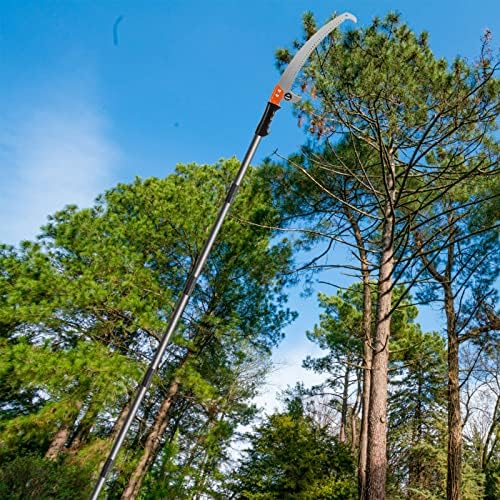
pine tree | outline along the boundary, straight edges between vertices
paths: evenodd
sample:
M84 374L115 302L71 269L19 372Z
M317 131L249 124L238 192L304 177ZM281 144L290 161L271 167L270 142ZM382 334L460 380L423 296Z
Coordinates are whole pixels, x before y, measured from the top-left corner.
M271 415L249 435L249 445L242 460L234 475L234 482L232 486L232 497L243 499L307 499L311 498L324 499L354 499L356 491L353 462L348 448L338 442L329 432L329 428L317 424L307 413L301 400L294 397L289 403L287 411Z
M99 197L94 207L82 210L70 205L50 218L37 243L26 242L19 250L4 247L1 257L2 294L0 300L0 322L2 329L0 383L9 389L2 403L7 413L0 423L0 440L4 459L31 451L50 460L60 459L97 469L123 419L127 402L147 361L162 335L174 301L197 254L239 162L230 159L214 166L182 165L167 179L137 179L131 184L121 184ZM270 241L271 232L230 218L224 227L177 334L165 355L165 360L119 458L110 493L114 495L135 477L131 494L137 495L143 480L159 456L171 428L177 426L177 435L190 434L181 411L186 402L202 422L213 422L216 439L224 443L234 431L234 424L219 432L226 425L210 410L220 398L230 402L231 373L257 353L265 367L270 350L281 338L283 325L293 317L286 307L283 272L287 269L291 255L287 242ZM233 211L254 223L274 223L277 214L269 202L271 195L256 171L251 172L237 199ZM253 391L246 391L225 412L231 412L240 405L243 416Z
M436 58L430 50L427 33L417 35L394 14L389 14L382 20L375 18L369 27L346 33L334 32L319 50L304 73L302 88L312 96L298 105L299 122L305 123L310 142L301 163L290 158L289 166L303 173L304 183L311 183L332 200L330 213L326 217L324 206L311 205L310 219L325 241L342 241L350 247L359 248L353 230L346 230L347 215L336 208L340 205L347 207L359 217L362 240L368 242L369 272L377 284L377 308L371 367L366 500L384 498L386 473L387 387L391 314L398 305L392 294L394 287L408 278L408 270L413 269L419 258L418 249L411 247L414 233L438 219L444 221L447 212L437 210L431 215L427 208L436 206L451 189L495 172L498 150L494 135L498 112L498 81L495 77L498 62L484 49L477 64L470 64L459 58L452 63ZM454 500L460 497L460 479L450 451L448 494ZM304 17L305 35L310 36L316 29L314 18L309 14ZM423 271L416 271L405 285L409 290L422 279ZM361 276L364 270L363 266L344 263L345 267ZM278 63L286 62L291 58L287 50L279 50ZM348 182L359 187L352 193L341 189ZM352 150L346 161L343 144L347 144ZM435 233L425 244L424 252L432 243ZM326 231L322 229L321 220L329 223ZM327 176L342 180L323 182ZM433 161L442 156L443 162Z

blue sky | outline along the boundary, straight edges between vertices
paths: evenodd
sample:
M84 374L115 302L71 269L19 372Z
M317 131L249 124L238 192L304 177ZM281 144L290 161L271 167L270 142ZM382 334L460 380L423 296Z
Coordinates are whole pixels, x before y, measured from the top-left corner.
M497 47L500 34L500 2L492 0L390 1L353 1L254 0L250 2L223 0L201 1L190 0L138 1L0 1L0 241L11 243L33 237L48 215L68 203L89 206L96 195L117 182L129 181L136 176L167 176L178 162L213 162L223 157L242 156L268 97L279 76L274 66L274 50L301 36L301 14L310 9L321 25L334 12L351 11L361 24L366 26L374 15L382 16L389 10L398 10L415 31L430 31L430 43L436 55L451 58L458 54L474 59L485 27L492 30ZM303 337L304 330L311 327L318 316L314 297L302 300L295 289L290 303L302 313L274 358L284 366L270 378L274 387L281 387L303 376L299 364L307 352L315 352ZM284 106L273 122L271 135L262 142L257 161L278 148L282 155L290 154L304 141L290 110ZM428 312L421 318L425 328L436 328L437 313Z

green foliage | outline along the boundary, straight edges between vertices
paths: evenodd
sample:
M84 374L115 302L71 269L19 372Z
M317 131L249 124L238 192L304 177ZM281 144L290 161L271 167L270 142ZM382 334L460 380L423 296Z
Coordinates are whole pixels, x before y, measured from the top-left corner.
M5 458L6 454L19 454L22 450L43 449L53 435L61 425L72 424L79 414L80 408L89 397L90 390L92 403L104 411L111 408L121 396L126 395L140 374L139 367L123 356L109 351L105 346L89 342L79 342L75 347L68 350L55 351L47 345L38 346L28 343L25 337L16 342L1 342L0 378L7 376L26 391L33 394L39 394L40 401L39 410L25 415L6 417L12 412L6 412L0 424L0 456Z
M290 413L280 413L269 416L249 437L250 444L235 475L234 490L238 498L255 500L260 499L295 499L304 498L343 499L347 500L356 498L356 488L354 480L354 467L352 458L348 449L337 442L327 429L317 425L308 417L296 411Z
M336 30L314 54L300 81L301 89L310 95L296 106L298 120L308 136L308 144L284 166L271 166L270 175L275 177L277 195L291 193L282 204L290 219L306 228L305 247L310 249L320 240L326 248L311 259L315 268L331 268L329 252L334 242L344 243L358 261L334 263L333 267L346 266L350 275L366 278L367 273L395 291L400 282L421 302L446 301L448 338L462 337L458 341L473 339L479 355L490 349L497 293L493 287L498 275L498 181L498 116L500 88L498 56L493 56L490 35L485 36L478 60L471 62L458 57L452 62L434 57L427 33L416 34L393 12L374 20L368 26L345 33ZM439 496L443 473L432 474L433 461L440 457L440 466L445 462L446 432L443 428L444 345L437 334L424 334L403 314L398 326L396 315L402 296L384 294L392 309L389 345L393 366L379 378L372 409L385 406L385 379L393 381L392 429L388 436L394 450L387 454L400 489L394 495L408 494ZM339 305L332 306L334 320L324 320L311 336L321 347L335 346L335 355L305 362L319 371L333 371L337 382L340 370L336 360L349 366L345 356L350 346L340 338L353 328L341 318ZM458 348L449 356L450 406L460 410L458 371ZM467 462L463 469L463 496L481 495L481 473L474 487ZM460 478L460 446L453 440L449 458L458 457L449 478ZM461 433L460 418L452 417L448 434L455 437ZM304 40L309 37L315 20L308 14L303 20ZM291 57L290 51L280 50L277 55L279 65ZM377 495L381 497L385 479L376 478ZM385 415L371 415L370 423L385 422ZM386 341L376 336L376 349ZM377 470L386 453L381 449Z
M318 297L319 305L323 311L320 315L320 322L312 331L307 333L308 338L319 345L323 349L328 349L338 355L342 354L334 350L341 350L344 354L350 352L354 353L355 358L360 359L362 354L363 284L359 282L350 285L346 290L341 290L334 296L330 296L320 293ZM394 344L394 350L398 349L407 350L412 342L408 338L415 328L414 321L419 311L411 302L404 287L397 286L393 293L395 301L399 301L399 306L392 314L391 328ZM373 315L375 314L376 306L375 284L371 283ZM400 338L405 345L396 346Z
M0 247L0 376L1 398L0 438L2 461L33 453L43 457L59 432L63 440L54 453L67 463L74 458L94 468L108 449L113 423L144 370L144 363L153 353L189 271L202 246L239 163L233 159L213 165L179 165L175 173L164 179L147 179L119 185L99 197L93 207L83 210L71 205L51 216L36 243L24 242L19 249ZM223 445L230 440L239 421L249 420L255 411L249 401L255 394L257 382L271 349L282 337L282 326L294 317L286 307L285 276L292 255L288 244L277 239L271 241L272 233L264 227L276 224L279 215L272 206L270 192L257 172L251 169L236 199L231 214L217 240L182 323L168 350L160 375L155 378L149 400L141 411L141 423L125 444L135 451L118 458L117 465L122 471L122 484L139 456L143 438L174 375L180 380L180 388L166 432L178 435L179 453L163 473L171 474L174 469L196 471L194 466L182 462L191 452L192 440L201 437L198 464L206 462L214 472L219 462L227 459ZM260 359L260 368L244 382L238 380L243 366ZM205 422L214 422L208 436L203 436Z
M485 493L484 500L494 500L500 497L500 460L497 455L496 461L495 459L488 467L486 471L485 484Z
M89 470L79 465L54 462L31 455L19 457L8 463L4 464L0 470L0 497L5 500L18 500L31 499L35 500L50 499L69 500L86 499L90 495L92 482Z
M290 281L291 245L267 229L293 220L308 231L295 239L298 248L312 250L319 241L346 243L373 276L380 267L387 206L394 217L391 240L395 261L390 340L389 455L390 477L388 494L396 498L442 498L446 473L445 346L438 333L423 333L415 322L417 311L396 281L434 277L420 266L419 238L424 240L427 258L455 280L460 313L458 329L474 328L494 310L497 232L484 232L498 217L498 184L495 180L499 151L496 133L499 88L487 42L477 64L458 58L452 63L434 57L426 33L416 34L393 13L347 35L335 30L313 55L300 84L311 96L297 106L298 121L305 124L310 141L286 166L269 164L262 172L251 169L221 232L189 306L116 466L121 474L107 488L111 499L119 496L138 461L148 433L175 377L179 383L140 494L140 498L225 498L226 493L246 499L350 499L356 496L354 459L359 399L348 392L359 393L362 365L362 287L358 283L332 297L320 294L321 318L307 337L327 353L323 357L306 359L305 366L328 375L327 385L342 396L343 421L349 404L353 408L351 451L332 436L333 429L317 422L299 395L306 392L302 386L289 397L287 411L269 416L248 436L249 446L229 481L225 470L233 460L230 447L240 425L249 425L257 412L251 402L268 368L268 354L281 340L283 326L294 317L286 305L285 285ZM92 208L67 207L51 216L36 242L24 242L17 248L0 245L0 497L6 498L87 498L92 473L109 448L114 423L157 345L187 275L198 255L239 163L232 158L213 165L179 165L173 175L120 184L100 196ZM499 497L498 457L493 446L489 463L482 465L472 445L466 450L462 484L464 500ZM425 280L419 297L429 302L439 297L440 289ZM318 29L312 13L303 15L304 37L308 38ZM42 459L60 431L64 437L54 460ZM455 261L447 265L449 239L459 240ZM291 60L290 50L277 51L278 67ZM477 335L474 342L483 350L485 336ZM373 319L378 299L373 286Z
M446 352L444 340L436 332L422 333L418 324L405 330L405 335L399 335L397 341L390 346L393 352L391 364L392 372L389 400L389 428L388 432L389 448L389 488L396 494L416 495L416 498L439 498L446 485Z
M404 148L415 143L410 131L418 133L428 124L435 125L426 138L431 139L439 128L448 127L455 118L454 126L465 116L477 118L478 100L482 100L482 111L487 111L481 118L483 125L494 128L496 117L491 111L498 96L498 80L490 77L495 63L483 53L483 59L475 66L458 57L450 64L444 59L436 59L429 45L428 33L415 34L401 19L398 14L390 13L383 19L375 18L368 27L351 31L344 36L337 32L330 38L330 42L324 50L326 59L321 51L306 70L306 81L320 97L319 106L342 119L341 124L345 127L348 122L359 126L361 132L376 135L375 127L369 132L369 121L377 112L378 119L376 123L384 135L384 140L393 137L395 147ZM453 135L443 144L445 148L458 138L466 142L474 130L475 122L469 119L468 123L455 129L449 128ZM325 132L326 123L314 120L310 125L318 132ZM347 116L348 103L360 104L351 115ZM311 21L308 17L303 24L307 39ZM313 103L309 101L302 105L305 111L312 109Z

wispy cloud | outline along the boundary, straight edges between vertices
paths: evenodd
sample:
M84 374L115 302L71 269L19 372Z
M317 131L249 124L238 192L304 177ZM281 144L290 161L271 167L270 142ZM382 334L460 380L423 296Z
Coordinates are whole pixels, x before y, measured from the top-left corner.
M281 409L281 405L278 399L279 394L289 386L291 387L295 386L297 382L303 382L306 387L310 387L314 385L322 383L325 379L325 375L315 373L302 367L302 363L306 356L310 355L314 357L324 355L324 352L309 342L302 340L293 350L288 346L284 346L284 350L277 351L273 357L275 368L267 377L267 384L258 397L253 401L269 415L276 409Z
M33 238L37 234L39 227L45 223L48 215L62 208L67 204L75 204L88 207L98 193L110 185L114 168L119 156L117 149L107 137L107 119L94 100L69 86L62 93L59 86L57 94L53 91L36 99L32 99L29 108L25 103L10 109L10 116L0 119L0 241L4 243L17 244L20 240Z

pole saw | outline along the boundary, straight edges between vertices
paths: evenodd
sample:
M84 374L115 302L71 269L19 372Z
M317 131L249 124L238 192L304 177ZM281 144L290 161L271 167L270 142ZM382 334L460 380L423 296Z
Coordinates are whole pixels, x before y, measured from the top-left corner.
M228 190L226 197L201 253L194 264L170 318L167 329L147 370L138 388L124 422L115 439L111 450L103 466L91 496L91 500L97 500L129 429L146 394L151 383L152 379L159 367L167 346L187 305L191 295L235 196L240 186L245 174L262 138L269 134L269 126L282 101L298 102L300 97L292 92L291 88L298 74L313 51L329 33L346 20L357 22L356 17L349 13L343 13L326 24L320 29L301 47L287 67L276 86L275 86L236 176Z

